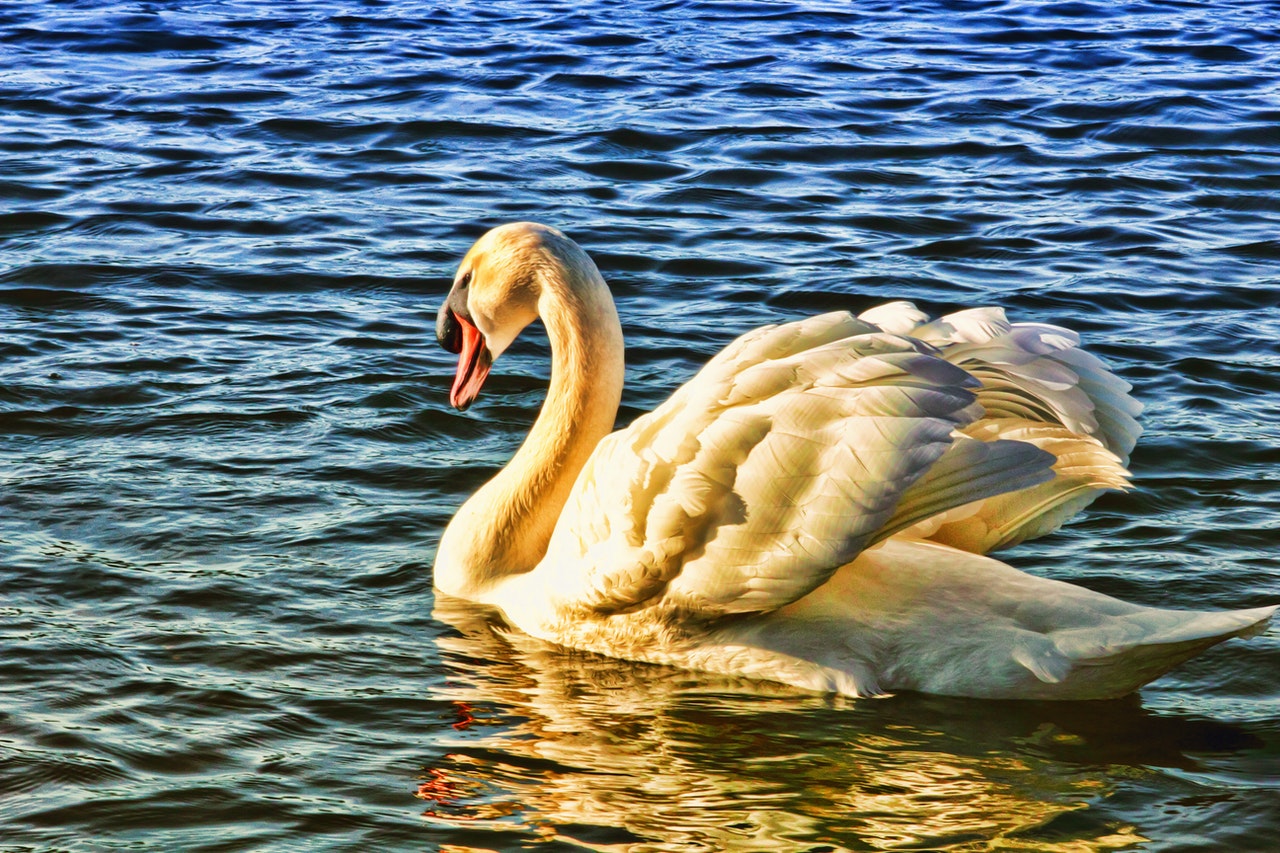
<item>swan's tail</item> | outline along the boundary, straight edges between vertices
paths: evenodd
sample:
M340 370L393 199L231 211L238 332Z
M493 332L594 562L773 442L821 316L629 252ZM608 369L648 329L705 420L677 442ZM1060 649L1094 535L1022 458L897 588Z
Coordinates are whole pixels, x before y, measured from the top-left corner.
M1232 638L1257 636L1265 631L1278 606L1226 612L1196 612L1146 609L1125 616L1106 626L1086 627L1051 632L1046 638L1052 641L1053 650L1045 656L1029 655L1025 649L1015 653L1015 658L1042 682L1044 698L1088 699L1113 697L1130 693L1212 646Z
M1260 635L1276 612L1277 606L1222 612L1200 612L1159 609L1128 603L1086 588L1023 573L999 561L932 542L892 539L861 554L820 589L773 615L772 647L854 678L858 695L906 690L984 698L1082 700L1113 698L1129 694L1204 650L1230 638ZM796 643L794 637L808 637L822 625L822 643Z

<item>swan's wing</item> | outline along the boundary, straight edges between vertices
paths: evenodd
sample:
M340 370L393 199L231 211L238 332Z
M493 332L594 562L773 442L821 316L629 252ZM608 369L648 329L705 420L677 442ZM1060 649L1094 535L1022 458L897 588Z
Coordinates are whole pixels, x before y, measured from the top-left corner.
M1021 492L1005 494L927 518L902 532L904 536L931 538L972 552L983 553L1054 531L1106 490L1127 488L1129 472L1124 467L1141 430L1135 418L1142 408L1128 393L1130 386L1112 374L1101 360L1080 348L1077 334L1053 325L1009 322L1000 308L981 308L958 312L933 321L909 303L895 302L863 312L860 319L899 334L910 335L938 347L942 357L980 380L976 398L985 410L982 419L964 429L967 435L984 441L1015 440L1030 443L1056 456L1054 479Z
M841 312L756 331L734 342L659 408L602 441L580 476L534 579L561 612L614 613L661 605L704 616L776 609L807 594L874 540L903 504L923 506L925 497L902 501L940 459L954 453L954 464L943 465L928 490L931 512L942 512L970 501L1046 480L1051 457L1018 441L981 444L956 432L980 416L969 374L937 357L930 345L880 331ZM896 523L915 523L908 511Z
M1104 362L1079 347L1079 335L1067 329L1042 323L1010 323L1001 308L968 309L932 321L908 302L897 302L879 306L861 314L859 318L887 331L916 338L936 346L946 360L965 369L982 382L977 394L988 418L1015 418L1058 425L1077 435L1093 437L1124 464L1142 431L1136 419L1143 407L1128 394L1131 385L1112 374Z
M1019 491L1003 494L926 517L901 533L906 538L925 538L977 554L983 554L1052 532L1090 504L1103 490L1125 490L1128 486L1127 472L1116 456L1102 446L1096 439L1077 435L1062 427L1018 419L983 419L965 428L964 433L982 442L1013 440L1033 445L1053 455L1053 479Z

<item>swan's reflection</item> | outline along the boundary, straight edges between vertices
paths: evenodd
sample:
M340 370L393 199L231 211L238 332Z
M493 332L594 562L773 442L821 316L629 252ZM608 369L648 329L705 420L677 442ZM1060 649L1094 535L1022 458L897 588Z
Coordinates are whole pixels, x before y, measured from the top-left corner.
M439 830L484 830L486 849L499 832L554 839L588 849L616 851L663 850L933 849L1105 850L1141 843L1139 830L1112 816L1092 816L1090 806L1105 802L1120 763L1124 775L1151 773L1150 765L1191 766L1182 749L1217 747L1248 736L1229 726L1152 716L1135 701L1099 703L997 703L924 697L859 701L803 694L782 686L726 679L574 652L495 630L494 615L466 602L440 599L434 616L456 629L439 640L442 657L451 674L446 696L459 711L449 756L426 772L420 795L429 805L427 816Z

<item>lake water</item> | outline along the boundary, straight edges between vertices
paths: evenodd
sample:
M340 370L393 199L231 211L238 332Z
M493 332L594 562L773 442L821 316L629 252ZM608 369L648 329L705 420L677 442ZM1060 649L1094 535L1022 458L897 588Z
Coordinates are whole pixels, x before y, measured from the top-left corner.
M590 850L639 851L1037 850L1268 851L1280 836L1280 632L1219 647L1125 701L1071 704L995 703L912 696L854 702L603 659L498 636L433 608L430 564L441 528L466 496L506 461L536 414L547 377L546 339L533 332L502 359L480 401L465 415L447 407L454 358L434 344L433 315L470 240L502 221L532 218L565 229L593 254L616 293L629 344L623 423L654 405L731 337L761 323L906 298L933 312L987 304L1078 329L1147 404L1132 493L1106 496L1064 532L1006 555L1017 566L1151 605L1238 608L1275 602L1280 582L1280 4L1258 0L1021 3L979 0L835 3L739 2L155 2L0 2L0 851Z

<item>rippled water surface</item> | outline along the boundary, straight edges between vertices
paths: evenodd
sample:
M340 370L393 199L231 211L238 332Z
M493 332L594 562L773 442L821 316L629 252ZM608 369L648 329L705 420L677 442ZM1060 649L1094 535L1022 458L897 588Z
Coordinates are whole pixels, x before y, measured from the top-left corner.
M433 612L430 568L438 535L454 508L516 448L542 400L548 348L537 332L504 357L480 402L463 416L446 405L453 358L434 346L432 316L462 252L488 226L523 217L562 227L592 252L617 295L629 342L624 423L659 401L730 337L761 323L908 297L932 312L984 304L1079 329L1147 404L1132 493L1107 496L1064 532L1008 554L1015 565L1145 603L1193 607L1258 607L1280 594L1280 5L1273 2L577 2L0 2L0 850L1091 850L1269 851L1280 833L1280 637L1227 643L1126 701L1082 704L989 703L910 696L852 702L571 654L484 630L471 614Z

